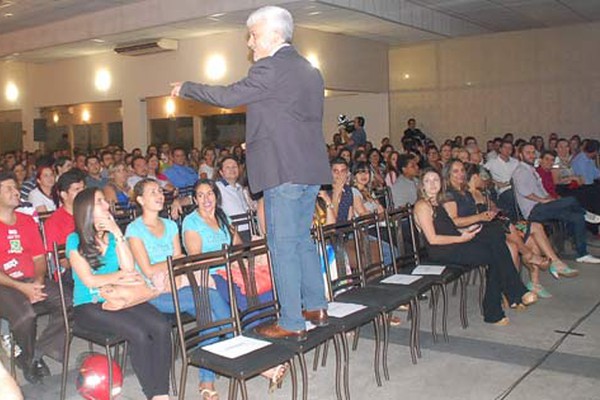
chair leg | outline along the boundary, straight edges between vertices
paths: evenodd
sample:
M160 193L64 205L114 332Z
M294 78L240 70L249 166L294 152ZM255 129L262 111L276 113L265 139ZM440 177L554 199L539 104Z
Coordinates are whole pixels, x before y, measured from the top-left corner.
M108 360L108 365L109 385L109 399L112 400L113 386L113 375L112 360L113 360L110 347L111 346L105 346L106 355Z
M123 342L123 350L122 357L120 363L121 368L122 372L122 375L125 376L127 363L128 347L128 341L124 341L126 342Z
M307 400L308 398L308 375L305 360L304 354L301 353L297 355L299 362L301 372L302 386L302 398L303 400Z
M298 396L297 372L295 364L294 358L292 358L289 363L290 365L290 374L292 382L292 398L293 400L297 400Z
M342 377L341 374L342 370L341 355L340 347L338 341L334 335L333 341L335 352L336 363L335 374L335 388L336 392L337 400L343 400L341 388Z
M185 399L186 383L188 366L187 361L184 356L182 360L182 364L179 389L179 394L178 398L179 400L183 400ZM234 385L234 394L233 398L235 398L237 386L237 381Z
M454 280L454 285L452 291L452 296L456 296L457 295L458 285L459 283L457 279L455 282Z
M60 400L64 400L66 395L66 389L68 369L70 352L70 348L72 337L68 331L65 335L64 349L63 354L63 359L62 368Z
M313 363L313 371L317 372L319 361L320 355L320 351L322 346L320 343L315 349Z
M343 353L344 368L343 372L344 376L344 388L345 392L346 400L350 400L349 374L349 362L350 364L349 348L346 336L344 331L340 335L340 339L342 347ZM380 339L376 336L375 340L377 341Z
M11 351L10 358L10 369L12 377L16 380L17 379L16 374L15 361L16 357L15 352L15 348L16 342L12 333L13 332L9 332L10 342Z
M417 297L414 301L415 305L415 320L416 318L415 327L415 333L414 331L415 342L417 357L420 358L422 357L421 351L420 340L420 321L421 317L420 304L418 299ZM412 323L411 326L412 328Z
M174 331L172 329L171 334L172 332L171 343L171 351L172 355L171 360L171 373L172 391L174 396L177 396L176 371L176 355L177 341L177 337Z
M229 378L228 398L228 400L234 400L234 389L237 384L237 381L233 378Z
M354 336L352 348L353 351L356 351L358 347L358 343L360 334L360 327L358 327L355 331Z
M437 286L432 286L430 291L431 301L432 314L431 319L431 328L433 340L434 343L437 343L438 339L437 332L437 305L438 301L439 289Z
M328 341L327 340L324 344L323 342L323 351L322 364L321 364L323 368L326 367L329 345Z
M382 383L379 366L380 364L380 355L381 347L380 340L376 340L375 345L374 369L377 386L381 387ZM376 338L381 338L380 333L381 316L378 316L376 320L373 321Z
M389 382L388 356L389 335L390 325L390 317L391 313L382 313L383 329L383 339L382 362L384 375L384 379Z
M449 342L449 339L447 325L448 303L448 295L446 285L443 284L439 286L442 294L442 330L445 342Z
M459 278L460 286L460 305L461 323L464 330L468 327L467 304L467 283L463 275Z
M414 333L416 328L417 319L415 307L415 301L419 301L414 299L410 301L411 324L409 339L409 347L411 355L412 363L417 365L417 359L415 339Z
M248 400L248 396L246 382L245 380L240 380L239 382L242 396L242 400Z

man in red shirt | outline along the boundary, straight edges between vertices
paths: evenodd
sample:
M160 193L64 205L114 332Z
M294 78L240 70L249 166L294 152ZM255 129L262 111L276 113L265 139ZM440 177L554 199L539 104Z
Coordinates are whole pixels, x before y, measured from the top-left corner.
M50 372L42 357L46 355L61 361L63 355L64 331L58 286L47 278L43 244L37 223L29 216L14 211L19 205L20 197L15 178L12 173L2 172L0 176L0 317L8 320L13 334L22 351L16 363L22 369L25 379L32 383L40 383ZM49 314L49 322L43 333L36 340L36 317L42 314Z
M52 251L55 242L59 245L65 244L67 236L75 230L75 224L73 214L73 202L77 194L85 188L85 176L80 170L72 169L60 176L56 183L56 189L62 205L44 222L44 229L46 240L46 251Z
M543 151L540 157L539 165L536 169L542 181L542 184L544 188L552 198L556 199L560 197L556 191L556 186L554 182L552 174L552 170L556 156L552 151Z

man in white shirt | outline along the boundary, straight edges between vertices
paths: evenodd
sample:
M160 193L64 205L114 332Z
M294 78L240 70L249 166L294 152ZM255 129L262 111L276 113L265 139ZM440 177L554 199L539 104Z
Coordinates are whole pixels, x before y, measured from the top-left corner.
M525 218L533 222L541 222L557 220L567 223L573 234L578 258L575 260L578 262L599 264L600 259L588 254L586 240L586 231L584 215L585 211L574 197L564 197L556 200L549 196L544 188L540 177L533 165L536 158L535 147L531 144L526 144L521 147L520 152L521 161L514 173L513 178L517 200L522 213Z
M515 208L514 193L511 184L512 176L520 162L512 157L513 149L513 144L505 139L499 149L498 157L490 159L484 166L490 173L496 189L497 195L497 206L514 222L517 218Z
M222 200L221 207L226 214L230 217L236 215L246 213L250 208L244 188L238 181L240 172L238 162L236 158L232 156L226 156L218 164L219 168L218 172L220 177L216 180L216 184L220 191ZM247 242L252 240L248 224L237 226L238 233L243 241Z

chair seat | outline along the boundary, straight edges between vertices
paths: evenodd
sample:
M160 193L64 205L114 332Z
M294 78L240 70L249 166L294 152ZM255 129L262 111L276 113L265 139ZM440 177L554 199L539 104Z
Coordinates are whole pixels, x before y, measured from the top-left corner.
M388 289L376 286L368 286L354 289L338 294L335 298L336 301L347 302L361 304L376 308L384 312L389 312L394 310L401 305L409 303L414 297L418 295L417 291L409 288L403 287Z
M281 345L293 351L297 354L306 352L314 348L333 337L335 335L343 331L343 327L334 323L330 323L329 325L315 328L307 332L307 339L303 341L299 341L293 338L289 339L275 339L269 338L268 340L279 345ZM244 334L257 339L266 339L255 331L257 327L255 327L243 333ZM260 325L265 325L264 323Z
M270 368L289 361L295 356L294 351L283 345L275 343L269 340L272 344L242 356L231 359L221 356L199 348L193 351L189 356L189 362L194 365L212 370L219 374L242 380L251 378Z

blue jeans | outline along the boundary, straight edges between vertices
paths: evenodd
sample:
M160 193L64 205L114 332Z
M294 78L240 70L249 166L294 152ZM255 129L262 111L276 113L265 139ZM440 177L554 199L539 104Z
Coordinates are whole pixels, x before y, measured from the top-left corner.
M584 217L585 211L574 197L564 197L547 203L539 203L533 207L529 216L529 220L533 222L541 222L557 220L567 223L573 234L575 242L577 254L581 257L587 254L586 234Z
M212 319L215 321L230 318L230 307L218 292L213 289L209 289L209 298L211 306ZM180 312L195 315L195 306L192 289L188 286L178 290L180 306ZM149 302L161 312L170 314L175 313L173 299L171 293L164 293ZM209 369L200 368L199 373L199 378L200 382L213 382L215 379L215 373ZM201 347L219 341L218 336L201 343ZM211 330L206 330L207 334Z
M283 328L289 330L305 330L305 323L302 313L302 309L310 311L327 308L324 284L316 245L311 238L310 232L315 204L319 186L299 184L286 183L264 191L265 210L267 229L267 240L272 256L275 283L278 292L281 309L281 317L278 324Z

